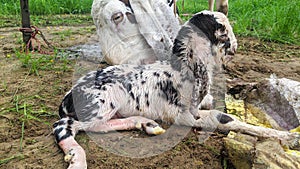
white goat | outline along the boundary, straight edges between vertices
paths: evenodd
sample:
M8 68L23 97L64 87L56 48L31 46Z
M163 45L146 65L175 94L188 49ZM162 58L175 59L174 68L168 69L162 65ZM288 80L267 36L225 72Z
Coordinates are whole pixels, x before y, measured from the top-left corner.
M65 159L70 162L69 168L87 168L85 151L76 141L74 137L78 131L82 130L94 132L106 132L116 130L143 129L146 133L155 135L164 133L165 130L160 127L153 119L159 119L171 123L188 126L198 127L203 129L212 128L216 128L220 130L230 130L243 132L262 137L274 137L280 139L283 143L292 145L298 141L299 135L295 133L290 133L286 131L280 131L246 124L237 120L233 117L229 115L216 110L199 110L198 106L208 92L210 84L210 79L212 75L211 68L214 64L220 66L227 56L228 53L234 53L236 49L236 43L233 32L228 20L224 14L217 12L204 11L194 15L180 30L174 43L173 54L170 60L166 61L158 61L152 64L144 65L120 65L108 67L104 69L88 73L87 75L78 80L77 84L67 93L62 102L59 111L61 119L53 125L54 129L53 131L57 142L66 155Z
M172 3L165 0L117 0L94 0L92 7L92 16L96 27L97 33L99 37L99 41L105 60L112 65L128 63L133 64L141 64L152 63L157 60L166 60L170 53L175 38L180 28L179 22L173 12Z

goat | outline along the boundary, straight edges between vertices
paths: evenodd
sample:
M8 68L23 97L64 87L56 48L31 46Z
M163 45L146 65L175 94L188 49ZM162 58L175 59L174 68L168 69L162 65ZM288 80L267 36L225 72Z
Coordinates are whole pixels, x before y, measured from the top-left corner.
M93 18L97 33L99 37L99 41L104 58L110 65L123 64L143 64L152 63L158 60L166 60L170 54L175 37L180 28L180 24L173 11L172 3L165 0L120 0L94 0L93 2L91 14Z
M152 64L142 65L132 65L128 64L112 66L96 71L92 71L85 76L79 79L75 86L66 94L59 108L59 115L62 118L53 124L53 130L56 141L66 155L64 159L70 162L69 168L87 168L85 152L81 146L76 142L75 137L76 133L81 130L93 132L107 132L117 130L126 130L137 129L144 130L147 134L154 135L164 134L165 130L158 125L154 120L159 119L163 121L180 125L198 127L203 129L214 128L221 130L227 130L238 131L262 137L274 137L279 139L285 144L293 145L298 141L299 135L295 133L290 133L286 131L281 131L250 125L239 121L232 116L221 112L217 110L200 110L198 106L209 92L212 69L213 65L221 65L223 60L227 60L228 54L234 54L237 46L235 36L230 25L228 20L224 14L217 12L203 11L196 14L186 23L181 28L174 42L173 50L173 54L170 60L166 61L158 61Z
M228 14L228 0L216 0L216 6L218 12L221 12L227 16ZM215 0L208 0L209 2L208 1L209 5L209 10L212 11L213 11L214 7L214 2Z

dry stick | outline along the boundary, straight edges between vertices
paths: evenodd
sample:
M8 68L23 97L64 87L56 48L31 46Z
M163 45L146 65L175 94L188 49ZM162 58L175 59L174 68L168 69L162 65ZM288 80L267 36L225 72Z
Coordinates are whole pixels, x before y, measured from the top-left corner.
M24 137L24 133L25 121L27 117L26 104L27 103L24 103L24 107L23 110L24 114L25 118L24 116L25 119L22 120L22 128L21 132L20 147L20 151L24 150L23 149L23 145L22 147Z
M24 84L28 77L31 71L32 67L31 67L28 72L24 79L18 87L14 93L11 101L13 101L20 87Z

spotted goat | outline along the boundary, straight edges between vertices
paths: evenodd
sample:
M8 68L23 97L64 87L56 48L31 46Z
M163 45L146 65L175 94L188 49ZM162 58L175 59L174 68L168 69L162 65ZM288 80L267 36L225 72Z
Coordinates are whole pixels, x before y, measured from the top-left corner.
M101 132L107 132L117 130L128 130L137 129L144 130L147 134L154 135L164 134L165 130L153 120L159 119L163 121L179 125L190 126L204 129L215 128L219 130L229 130L242 132L261 137L272 137L280 139L283 144L292 145L298 141L299 135L285 131L281 131L250 125L239 121L230 115L221 112L217 110L203 110L199 109L199 105L208 93L211 84L212 70L213 65L221 65L223 61L227 60L230 54L234 54L237 46L235 37L227 18L224 14L217 12L204 11L194 15L188 22L183 25L175 39L171 59L167 61L158 61L152 64L144 65L131 65L127 64L108 67L97 71L93 71L78 80L77 84L66 94L60 106L59 110L60 120L54 123L54 135L57 143L64 152L69 163L69 168L87 168L85 150L75 141L75 136L78 131Z

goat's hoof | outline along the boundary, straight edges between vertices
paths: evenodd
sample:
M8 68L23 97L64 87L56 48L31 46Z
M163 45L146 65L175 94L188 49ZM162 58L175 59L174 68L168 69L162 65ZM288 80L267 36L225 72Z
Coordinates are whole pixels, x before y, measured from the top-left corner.
M84 150L81 147L77 146L79 147L74 147L67 152L64 158L65 161L69 163L68 169L85 169L87 168L86 157Z
M142 130L142 124L139 122L138 121L135 125L136 129L138 129Z
M147 134L154 135L159 135L165 133L165 130L162 128L157 124L153 124L150 122L149 122L145 124L142 124L143 128Z
M74 157L75 153L74 154L73 149L70 149L68 153L66 154L64 158L65 162L69 162L67 163L71 162L73 157Z
M159 126L155 127L153 130L153 134L155 135L159 135L165 133L165 130Z

